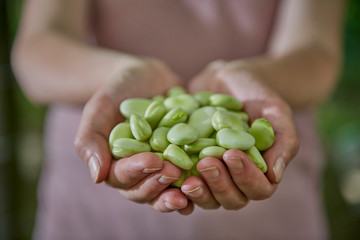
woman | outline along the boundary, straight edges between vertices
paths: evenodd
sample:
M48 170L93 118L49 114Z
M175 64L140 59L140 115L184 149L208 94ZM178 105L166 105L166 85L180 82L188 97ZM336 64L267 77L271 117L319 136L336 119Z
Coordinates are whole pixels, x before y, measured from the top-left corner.
M22 87L29 98L38 103L50 105L46 129L46 161L40 184L38 217L34 237L40 239L236 239L326 239L326 229L319 200L318 177L322 157L317 143L311 108L329 95L334 87L340 59L340 41L343 7L342 1L263 1L175 1L55 0L30 0L26 4L22 21L13 54L14 67ZM163 162L153 153L143 153L117 161L112 161L107 144L107 136L114 125L123 120L118 111L119 102L130 97L149 97L163 93L175 85L183 85L191 92L206 90L231 94L242 101L251 118L266 117L274 127L276 136L274 146L264 154L269 170L265 176L242 151L229 149L224 155L222 162L214 158L203 158L196 167L204 178L192 177L187 179L180 189L166 187L180 176L180 170L169 162ZM78 156L86 162L94 183L107 183L95 185L88 178L88 170L77 160ZM301 143L300 151L290 166L285 170L298 151L298 136ZM181 214L163 214L175 211ZM298 134L296 134L292 110Z

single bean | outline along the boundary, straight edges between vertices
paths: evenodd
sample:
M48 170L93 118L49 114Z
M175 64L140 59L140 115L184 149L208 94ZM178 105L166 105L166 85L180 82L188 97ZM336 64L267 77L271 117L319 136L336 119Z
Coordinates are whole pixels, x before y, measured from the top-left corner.
M170 144L165 150L163 154L164 154L165 159L169 160L171 162L175 165L182 169L189 170L193 167L194 163L192 162L190 158L185 152L185 151L178 146L174 144Z
M162 152L153 152L156 154L164 161L166 160Z
M163 102L165 99L165 97L161 95L157 95L155 96L150 100L153 101L159 101Z
M186 90L182 87L178 86L171 88L168 92L167 96L170 97L178 96L179 95L186 94Z
M229 95L223 94L214 94L210 96L209 101L209 105L214 106L218 106L223 107L230 110L241 110L242 108L242 102L237 99L236 98Z
M171 109L160 121L158 125L158 127L171 127L178 123L182 123L186 121L187 119L187 115L185 111L182 108L178 107L177 108Z
M214 157L219 159L222 160L222 157L224 153L226 150L225 148L218 146L209 146L211 147L207 147L201 150L199 154L199 158L202 159L205 157Z
M249 121L249 115L246 113L242 111L232 111L228 110L237 116L239 117L239 119L246 123L250 122Z
M150 152L151 150L150 146L148 143L139 141L135 139L125 138L120 138L116 140L115 140L113 144L113 146L111 152L114 157L118 159L122 157L127 157L133 155L137 153L146 152Z
M124 122L122 122L118 124L111 130L109 137L109 144L111 149L112 147L112 145L115 140L119 138L134 138L134 137L131 132L130 125L131 124Z
M195 99L199 102L200 106L204 106L208 105L210 96L214 93L207 91L201 91L199 92L198 92L194 94L193 95Z
M149 141L151 148L156 151L163 152L167 147L170 143L167 139L167 135L170 129L171 128L161 127L156 129L155 129Z
M255 140L253 136L248 133L244 131L237 131L233 129L228 128L224 128L217 132L216 140L218 145L223 147L227 149L235 149L246 150L255 145Z
M194 142L190 144L185 144L183 147L187 154L188 153L189 155L196 154L197 154L203 149L210 146L215 146L216 144L216 140L213 138L199 138Z
M267 171L267 165L261 154L258 149L254 146L252 146L252 147L245 151L245 155L246 153L249 157L259 169L261 169L263 173L266 173Z
M190 158L194 165L193 166L191 170L191 175L197 176L201 177L201 174L198 172L197 167L197 163L198 163L200 159L198 155L191 155Z
M160 121L165 115L167 112L167 111L162 101L158 100L152 102L151 103L147 108L144 114L144 117L151 126L153 130L156 126L157 126Z
M172 183L171 182L171 186L180 188L184 181L190 176L191 176L191 171L187 170L181 169L181 175L179 179L178 179Z
M168 141L174 144L180 145L189 144L193 143L194 142L198 139L199 135L198 131L193 127L187 124L183 123L178 123L171 128L168 133L167 136Z
M199 133L199 137L202 138L206 138L210 136L214 131L211 120L216 110L215 108L210 106L206 106L198 109L193 112L190 116L188 122L189 125L197 129Z
M224 128L231 128L238 131L246 131L247 129L242 120L240 120L238 116L226 110L217 110L213 115L212 120L211 122L214 129L218 131Z
M144 114L147 108L150 104L152 102L148 99L140 98L130 98L121 102L120 107L120 111L123 116L127 118L130 118L131 114L137 114L141 116L144 116Z
M274 141L274 131L270 123L266 120L262 118L258 119L256 119L251 125L251 126L248 131L255 139L255 147L260 151L264 151L270 148L272 145Z
M194 97L189 94L182 94L180 95L175 96L171 97L167 97L169 98L165 99L164 104L167 109L168 110L180 107L189 115L195 110L199 107L199 103L196 101Z
M137 114L132 114L130 117L130 125L131 131L133 135L135 138L136 139L140 141L144 141L151 137L152 131L152 129L150 125L145 119L145 118Z

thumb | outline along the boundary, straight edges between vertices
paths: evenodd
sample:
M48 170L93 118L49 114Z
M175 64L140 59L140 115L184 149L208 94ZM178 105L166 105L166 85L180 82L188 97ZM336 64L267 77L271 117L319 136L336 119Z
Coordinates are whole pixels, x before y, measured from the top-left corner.
M94 95L85 106L83 112L77 134L74 141L75 148L78 154L87 165L89 168L92 179L95 183L99 183L105 180L109 174L112 157L108 144L108 136L112 128L119 120L119 111L112 102L111 98L110 98L105 95Z

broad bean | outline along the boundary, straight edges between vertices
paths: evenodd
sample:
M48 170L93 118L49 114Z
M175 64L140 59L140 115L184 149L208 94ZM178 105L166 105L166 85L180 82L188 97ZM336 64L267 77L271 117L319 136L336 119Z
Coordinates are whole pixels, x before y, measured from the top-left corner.
M185 151L175 144L170 144L165 150L163 154L164 154L165 159L170 161L171 162L175 165L182 169L189 170L193 167L194 163L192 162L190 158L185 152Z
M244 151L259 169L265 173L267 169L266 163L262 156L261 151L265 151L272 146L274 139L274 132L269 122L264 119L257 119L248 127L249 117L247 113L242 111L242 102L232 96L204 91L193 94L188 94L183 87L175 87L168 91L167 98L159 94L151 99L135 98L126 99L120 105L120 113L125 117L125 121L116 125L109 134L109 147L112 154L117 159L138 153L152 151L165 161L169 161L183 170L179 180L175 181L172 186L179 187L187 177L193 175L202 177L196 168L199 159L209 156L221 159L226 149L239 149Z

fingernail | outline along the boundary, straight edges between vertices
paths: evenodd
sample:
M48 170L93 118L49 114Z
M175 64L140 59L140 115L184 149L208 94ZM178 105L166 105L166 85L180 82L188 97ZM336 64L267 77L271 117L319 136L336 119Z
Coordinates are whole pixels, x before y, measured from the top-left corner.
M165 206L170 210L176 210L181 209L177 207L172 205L173 204L168 203L170 202L165 201Z
M179 179L179 178L172 177L161 175L161 176L158 180L160 183L165 184L169 184Z
M145 168L145 170L144 168L142 172L145 173L151 173L161 170L161 168Z
M286 166L285 167L285 163L283 157L278 157L276 161L274 166L273 169L275 175L275 179L277 183L280 183L281 180Z
M224 160L231 171L236 172L241 172L243 170L244 166L242 161L241 158L237 157L226 157L228 158L224 158Z
M196 188L188 191L184 191L185 194L190 196L193 197L199 197L203 192L203 190L200 186Z
M208 167L210 168L201 169L200 171L203 176L208 179L215 179L219 176L219 172L217 168L218 167Z
M97 181L100 169L100 163L97 157L96 156L92 156L89 160L88 165L93 182L96 183Z

